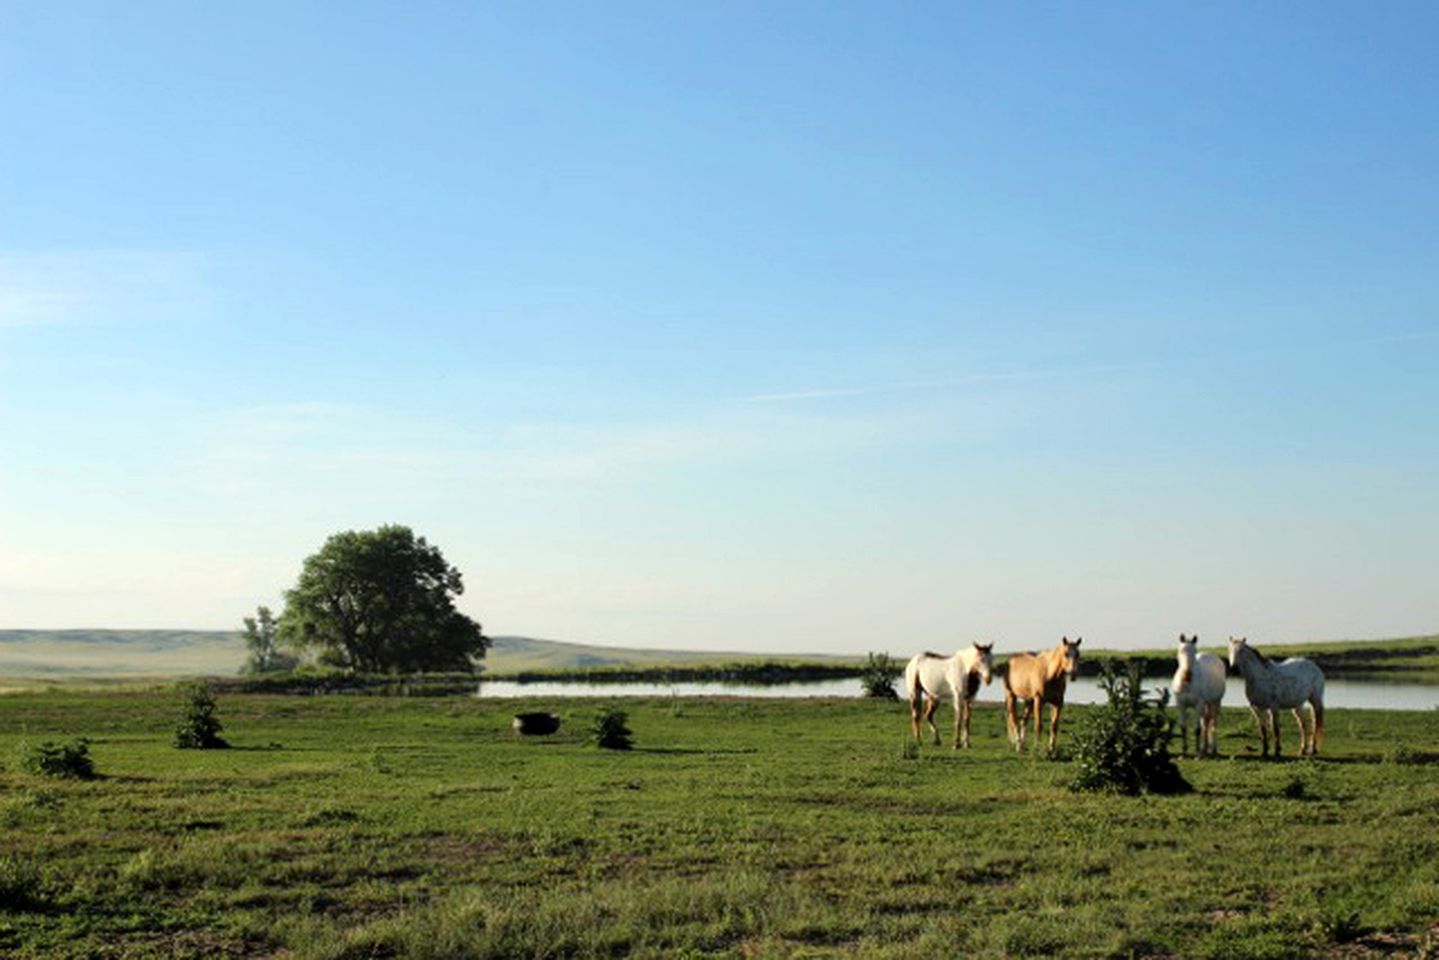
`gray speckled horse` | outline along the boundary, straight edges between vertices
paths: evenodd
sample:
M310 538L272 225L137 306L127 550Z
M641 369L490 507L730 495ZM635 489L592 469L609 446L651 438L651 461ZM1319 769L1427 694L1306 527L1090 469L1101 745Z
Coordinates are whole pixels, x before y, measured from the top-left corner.
M1301 738L1300 755L1317 755L1323 733L1324 708L1323 704L1324 676L1319 667L1305 658L1290 658L1278 664L1247 644L1247 638L1229 637L1229 663L1244 676L1246 695L1261 733L1261 756L1268 755L1269 736L1272 728L1275 758L1280 755L1280 735L1277 717L1279 709L1291 709L1299 726ZM1300 708L1307 703L1313 726L1307 728Z

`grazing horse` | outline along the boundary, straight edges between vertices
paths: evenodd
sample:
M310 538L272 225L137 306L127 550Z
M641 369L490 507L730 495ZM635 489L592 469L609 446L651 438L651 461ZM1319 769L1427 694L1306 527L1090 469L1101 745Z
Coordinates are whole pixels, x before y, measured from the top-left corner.
M1277 718L1279 709L1291 709L1299 726L1301 739L1300 756L1317 754L1322 739L1324 711L1323 701L1324 677L1319 667L1306 658L1290 658L1278 664L1247 644L1247 638L1237 639L1231 636L1229 640L1229 663L1244 676L1246 695L1261 733L1261 757L1268 754L1269 730L1273 731L1274 757L1280 755L1280 730ZM1300 707L1307 703L1313 726L1307 728Z
M1065 637L1056 648L1039 654L1027 653L1009 656L1004 673L1006 717L1010 741L1018 751L1023 751L1030 712L1034 710L1036 739L1040 736L1043 708L1047 702L1051 707L1051 728L1048 750L1054 751L1068 678L1076 676L1082 637L1072 642ZM1017 716L1016 702L1026 700L1023 718Z
M942 698L951 698L954 710L954 733L953 748L968 747L972 703L981 681L987 685L991 680L991 653L993 644L976 644L947 658L931 652L920 653L909 661L905 670L905 681L915 741L920 742L921 698L923 719L927 722L933 734L933 741L937 746L941 741L933 717Z
M1187 638L1181 633L1177 654L1178 666L1171 685L1178 711L1184 752L1188 753L1188 741L1190 730L1195 729L1195 756L1217 755L1216 724L1220 703L1224 695L1227 675L1224 660L1210 653L1196 654L1198 636Z

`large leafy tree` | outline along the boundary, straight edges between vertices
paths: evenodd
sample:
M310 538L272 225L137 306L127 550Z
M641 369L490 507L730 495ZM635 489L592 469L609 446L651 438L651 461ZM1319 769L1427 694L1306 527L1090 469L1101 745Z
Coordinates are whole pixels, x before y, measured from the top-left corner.
M424 670L471 670L489 645L478 624L454 608L454 598L464 591L460 572L446 562L440 551L403 525L386 525L372 531L347 531L330 536L320 551L306 559L296 586L286 593L286 607L279 621L282 639L293 648L318 650L321 661L363 672L404 672Z

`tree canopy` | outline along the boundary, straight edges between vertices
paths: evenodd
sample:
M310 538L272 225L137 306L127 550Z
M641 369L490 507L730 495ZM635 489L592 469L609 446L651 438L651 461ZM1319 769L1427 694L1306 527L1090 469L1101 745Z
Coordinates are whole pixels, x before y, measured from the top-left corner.
M296 586L285 593L286 607L279 621L280 637L293 648L319 650L320 661L362 672L393 672L471 670L490 644L479 624L455 609L453 599L464 591L460 572L446 562L439 549L401 525L386 525L372 531L347 531L331 536L320 550L305 560Z
M243 617L244 631L243 636L250 655L240 671L246 674L255 674L291 671L298 665L298 658L280 648L278 623L267 606L258 606L256 617Z

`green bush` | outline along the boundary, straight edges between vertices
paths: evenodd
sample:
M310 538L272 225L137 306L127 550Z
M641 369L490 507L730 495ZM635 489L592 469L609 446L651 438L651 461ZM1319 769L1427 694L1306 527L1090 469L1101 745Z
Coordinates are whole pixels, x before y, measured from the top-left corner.
M1187 792L1193 788L1184 778L1169 753L1172 723L1165 710L1169 691L1161 690L1158 696L1146 696L1142 686L1142 664L1130 661L1121 673L1112 660L1104 662L1099 682L1107 697L1107 703L1092 710L1083 718L1072 744L1079 772L1069 786L1076 791L1110 792L1131 795L1143 793L1170 794Z
M613 708L603 708L597 714L589 729L589 740L600 748L619 750L628 750L632 748L632 732L627 725L627 713Z
M183 749L220 749L230 746L219 734L223 726L215 715L216 707L214 698L203 683L196 683L184 688L187 695L184 715L176 730L175 747Z
M870 652L862 669L861 682L865 696L892 700L899 698L893 686L895 681L903 672L903 668L885 652L878 653Z
M33 864L12 856L7 855L0 858L0 909L16 911L36 910L47 905L48 899L40 872Z
M89 755L87 739L82 737L65 743L45 742L33 747L22 745L21 765L27 772L42 776L70 779L93 779L96 775L93 762Z

